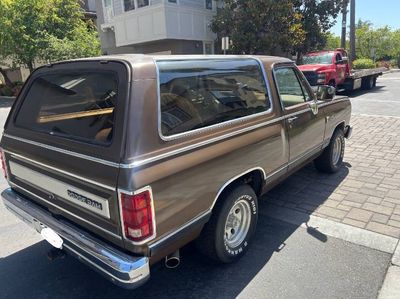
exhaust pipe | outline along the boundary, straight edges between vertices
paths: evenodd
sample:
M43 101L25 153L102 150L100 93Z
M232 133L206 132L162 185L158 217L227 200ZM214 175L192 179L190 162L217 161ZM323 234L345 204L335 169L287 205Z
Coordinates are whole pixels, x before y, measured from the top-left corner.
M165 262L165 266L170 269L172 269L178 267L180 263L180 257L179 250L178 250L173 253L167 256L166 255Z

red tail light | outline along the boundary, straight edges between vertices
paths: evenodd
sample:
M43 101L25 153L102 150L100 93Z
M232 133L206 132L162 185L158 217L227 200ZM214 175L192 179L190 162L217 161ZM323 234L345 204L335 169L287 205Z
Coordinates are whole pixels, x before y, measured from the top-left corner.
M132 194L120 192L120 198L121 218L125 238L126 238L134 242L144 242L155 237L155 224L153 202L151 188L146 188Z
M7 179L8 177L8 171L6 162L4 152L2 148L0 148L0 152L1 164L3 172L4 177Z

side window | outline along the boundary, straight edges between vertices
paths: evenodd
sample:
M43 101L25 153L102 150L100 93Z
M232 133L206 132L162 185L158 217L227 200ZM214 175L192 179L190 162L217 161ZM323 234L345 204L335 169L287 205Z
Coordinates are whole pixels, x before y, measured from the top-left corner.
M275 70L275 75L277 87L282 102L285 108L298 104L306 102L305 92L304 94L304 88L300 82L295 72L294 68L290 67L283 67Z
M161 131L164 136L168 136L201 128L266 111L271 107L261 69L257 61L250 59L230 60L226 59L202 60L158 61L160 88Z

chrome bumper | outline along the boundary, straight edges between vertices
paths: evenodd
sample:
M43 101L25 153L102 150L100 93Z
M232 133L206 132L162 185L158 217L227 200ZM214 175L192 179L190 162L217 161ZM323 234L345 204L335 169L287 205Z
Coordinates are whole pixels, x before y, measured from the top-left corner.
M14 191L10 188L3 191L1 195L6 208L30 226L40 233L43 228L48 227L55 231L63 240L63 248L68 252L100 273L117 285L130 289L138 287L148 279L150 275L149 266L149 261L147 257L136 257L128 255L112 247L82 230L64 221L55 218L45 210Z

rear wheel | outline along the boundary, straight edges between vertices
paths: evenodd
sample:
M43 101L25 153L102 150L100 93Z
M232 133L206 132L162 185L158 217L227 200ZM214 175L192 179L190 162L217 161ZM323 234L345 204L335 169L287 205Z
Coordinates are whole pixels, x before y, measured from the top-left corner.
M210 221L205 226L200 237L196 240L196 244L199 251L217 262L225 263L229 263L237 261L247 251L251 238L255 231L258 215L258 210L257 197L254 191L250 186L244 184L236 187L219 199L213 211Z
M363 89L368 90L370 90L375 86L376 82L376 78L373 76L369 76L362 79L362 85Z
M338 171L342 165L345 147L345 141L344 134L342 129L336 129L334 133L328 146L324 150L320 156L313 161L317 169L320 171L328 173L334 173Z

